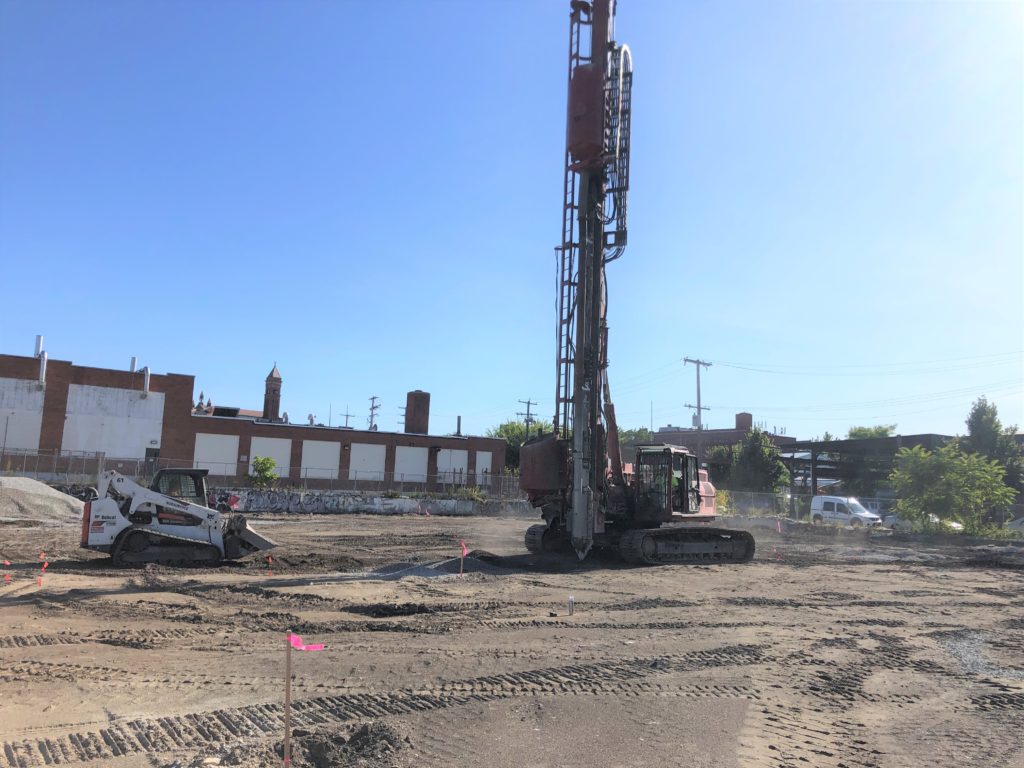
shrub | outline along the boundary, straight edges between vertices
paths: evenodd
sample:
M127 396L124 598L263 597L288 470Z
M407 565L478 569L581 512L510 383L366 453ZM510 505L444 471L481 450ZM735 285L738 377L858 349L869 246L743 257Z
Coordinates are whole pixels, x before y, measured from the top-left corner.
M252 472L251 479L252 486L259 489L264 489L273 487L277 479L276 470L276 463L274 459L270 457L257 457L252 458L251 467Z

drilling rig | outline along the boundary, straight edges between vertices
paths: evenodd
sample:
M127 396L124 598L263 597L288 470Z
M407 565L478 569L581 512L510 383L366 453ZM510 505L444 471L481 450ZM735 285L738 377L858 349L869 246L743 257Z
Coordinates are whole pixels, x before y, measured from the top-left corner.
M711 527L715 513L701 506L702 489L696 457L682 446L639 445L632 480L625 480L608 377L608 342L606 266L623 255L627 240L631 99L633 69L630 49L613 41L614 0L572 0L570 7L567 119L559 273L554 431L524 443L520 456L520 485L545 521L529 528L525 536L527 549L534 553L573 550L581 560L595 547L617 550L628 563L743 562L754 557L754 539L748 532Z

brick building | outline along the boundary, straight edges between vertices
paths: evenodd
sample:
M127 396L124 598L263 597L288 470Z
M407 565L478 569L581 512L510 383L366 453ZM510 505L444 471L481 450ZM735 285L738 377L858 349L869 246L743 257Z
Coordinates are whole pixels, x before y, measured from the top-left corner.
M753 430L753 417L751 413L742 412L735 415L735 427L731 429L707 429L699 430L668 426L660 428L653 436L654 441L683 446L693 451L703 459L709 449L718 445L730 446L743 440L747 433ZM795 437L766 433L771 441L778 447L795 442Z
M272 456L282 479L313 484L384 483L482 483L491 475L503 473L505 441L477 436L429 436L429 393L409 392L405 432L382 432L289 423L280 416L282 380L276 366L267 377L263 412L194 403L194 375L152 373L148 370L115 370L76 365L69 361L48 360L39 339L36 357L0 355L0 458L34 454L36 472L52 466L54 473L64 472L77 459L98 455L97 465L145 475L159 466L184 466L205 468L222 482L248 475L253 457Z

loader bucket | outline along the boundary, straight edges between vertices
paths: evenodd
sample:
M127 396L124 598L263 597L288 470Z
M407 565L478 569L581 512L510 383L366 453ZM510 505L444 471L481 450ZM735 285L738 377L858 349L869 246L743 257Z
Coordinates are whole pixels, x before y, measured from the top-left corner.
M245 517L241 515L235 515L229 519L225 528L225 558L233 559L258 552L275 548L277 543L249 528Z

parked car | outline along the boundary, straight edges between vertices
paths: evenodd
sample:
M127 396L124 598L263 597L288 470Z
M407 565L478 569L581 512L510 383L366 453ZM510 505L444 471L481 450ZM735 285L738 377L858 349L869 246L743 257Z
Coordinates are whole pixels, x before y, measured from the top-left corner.
M871 527L880 527L882 521L878 514L868 511L855 497L823 496L813 496L811 502L810 517L812 524L829 524L856 527L864 526Z
M884 524L895 531L922 531L926 526L919 521L901 519L898 515L894 514L885 518ZM963 530L963 525L955 521L943 521L936 515L930 513L927 517L928 525L934 528L945 529L958 532Z

